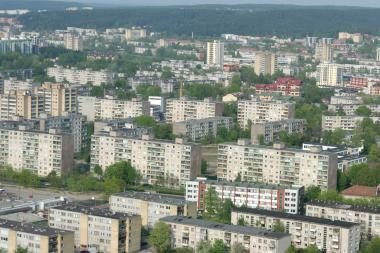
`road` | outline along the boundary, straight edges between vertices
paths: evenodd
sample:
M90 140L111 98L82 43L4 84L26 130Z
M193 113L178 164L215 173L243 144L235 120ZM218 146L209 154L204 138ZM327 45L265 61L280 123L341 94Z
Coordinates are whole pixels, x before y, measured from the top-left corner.
M16 196L17 198L27 200L25 199L35 200L39 200L58 197L62 196L70 200L75 201L79 201L91 199L93 198L97 199L101 199L104 197L100 194L86 193L75 193L66 191L62 191L46 188L47 189L42 189L28 188L20 186L1 184L1 188L3 188L6 192Z

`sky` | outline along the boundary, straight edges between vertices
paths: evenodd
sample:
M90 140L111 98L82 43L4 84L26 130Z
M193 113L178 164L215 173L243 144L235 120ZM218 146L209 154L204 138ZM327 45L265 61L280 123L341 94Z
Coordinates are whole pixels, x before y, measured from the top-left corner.
M316 0L318 1L312 0L70 0L72 1L88 3L116 4L131 5L178 5L205 4L239 4L243 3L262 4L283 4L306 5L333 5L352 6L375 7L380 7L380 0Z

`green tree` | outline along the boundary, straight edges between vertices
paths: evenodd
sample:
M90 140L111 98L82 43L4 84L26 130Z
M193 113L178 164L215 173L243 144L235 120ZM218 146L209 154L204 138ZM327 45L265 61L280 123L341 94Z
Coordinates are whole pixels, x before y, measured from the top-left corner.
M111 178L106 178L104 182L104 191L107 196L111 195L112 194L124 191L126 184L124 180L117 178L113 177Z
M338 169L337 176L337 189L339 192L344 190L345 189L349 186L349 180L345 173L339 170Z
M246 251L245 247L240 243L236 242L231 246L231 253L245 253Z
M161 75L161 79L166 80L167 80L175 76L173 72L172 72L170 68L166 67L164 67L164 68Z
M151 116L142 115L137 117L134 120L137 125L141 127L152 127L156 126L157 123L156 122Z
M355 114L359 116L368 117L372 114L372 111L366 106L362 105L360 106L356 109Z
M146 98L150 96L160 96L161 94L161 87L156 85L142 84L143 85L139 85L136 89L137 94L141 95L142 97Z
M39 187L40 185L40 180L38 176L34 174L29 170L25 170L24 168L18 176L18 183L26 187Z
M322 252L314 245L310 245L312 246L309 246L303 250L303 253L318 253Z
M105 180L108 179L115 178L123 180L127 185L136 184L139 177L138 173L134 167L132 167L131 163L127 161L120 161L106 168L104 175Z
M223 201L221 208L219 206L218 215L218 221L222 223L229 224L230 224L231 220L231 216L232 210L234 206L232 201L230 200L232 199L227 199Z
M221 205L221 201L218 197L216 190L213 188L209 188L211 189L208 189L205 195L205 213L203 214L204 218L212 220L215 220L217 215L217 213Z
M148 238L148 241L150 245L151 246L155 249L157 253L168 253L171 247L170 238L170 229L168 225L162 222L158 222L154 224L153 229L152 229Z
M321 192L321 191L320 187L316 186L309 186L306 190L304 196L305 203L306 202L310 202L312 200L317 199Z
M374 237L376 238L372 238L372 240L362 248L359 252L360 253L378 253L380 248L380 238L378 237Z
M293 246L295 245L291 245L287 250L286 253L298 253L297 249Z
M328 201L332 201L341 202L343 201L343 197L337 191L333 190L330 190L322 192L318 198L319 200Z
M13 252L18 253L28 253L28 249L26 248L25 248L18 246L16 250Z
M202 175L206 175L207 173L208 164L207 161L202 159L201 162L201 173Z
M370 147L368 157L369 161L374 162L378 162L379 160L379 149L377 145L378 144L372 144Z
M248 225L247 224L247 223L244 218L245 217L240 217L237 222L237 225L244 226Z
M211 253L225 253L227 252L227 248L224 243L223 240L219 239L215 240L212 246L212 248L210 252Z
M193 253L194 251L190 248L178 248L174 251L177 253Z
M277 232L285 232L285 225L279 220L278 220L274 222L272 226L272 231Z
M228 92L232 93L235 92L239 92L241 87L241 80L239 75L234 75L232 78L230 85L228 88Z
M210 241L200 241L197 245L197 252L200 253L210 253L212 249L212 245L211 245Z
M101 166L97 165L95 165L94 169L94 173L99 176L102 176L103 174L103 168L102 170Z
M51 171L53 172L50 172L48 176L46 178L47 181L52 187L59 188L62 186L62 182L60 177L58 177L55 171Z
M345 137L345 131L339 128L332 131L324 131L322 135L323 144L332 145L340 145L342 144Z

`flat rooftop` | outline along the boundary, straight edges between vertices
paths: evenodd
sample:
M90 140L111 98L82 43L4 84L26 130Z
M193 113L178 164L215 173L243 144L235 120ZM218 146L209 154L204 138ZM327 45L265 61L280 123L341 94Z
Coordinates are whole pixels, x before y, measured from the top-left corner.
M253 208L235 208L234 207L233 212L244 213L254 214L262 216L272 217L284 219L293 220L304 222L324 225L331 226L347 228L350 228L359 224L355 223L342 221L337 221L339 220L334 221L327 219L308 216L299 215L273 211Z
M39 222L47 220L33 213L29 212L15 212L17 213L12 213L4 215L1 215L0 218L1 219L12 221L28 223L32 223Z
M111 195L116 196L135 199L138 199L146 201L165 204L176 205L184 205L189 201L186 201L184 197L180 196L171 195L155 193L151 192L143 192L128 191L120 193Z
M353 205L345 204L333 201L326 201L318 200L314 200L310 202L305 205L311 206L309 205L316 206L325 207L338 209L355 211L359 212L363 212L376 214L380 214L380 209L379 207L375 207L362 205Z
M66 233L74 233L70 231L61 230L47 227L41 227L35 226L29 223L22 223L17 221L13 221L2 219L0 219L0 227L3 228L11 229L17 231L27 233L40 235L45 236L49 236Z
M136 215L117 212L110 211L108 208L99 208L86 206L73 203L69 204L51 208L53 210L60 210L72 212L81 213L93 216L116 219L122 219L130 217L137 216Z
M286 233L275 232L264 229L258 228L249 227L245 226L231 225L220 223L199 219L195 219L186 217L178 216L170 216L159 219L162 221L172 223L181 224L200 227L205 228L222 231L254 236L270 238L277 239L281 239L290 235Z

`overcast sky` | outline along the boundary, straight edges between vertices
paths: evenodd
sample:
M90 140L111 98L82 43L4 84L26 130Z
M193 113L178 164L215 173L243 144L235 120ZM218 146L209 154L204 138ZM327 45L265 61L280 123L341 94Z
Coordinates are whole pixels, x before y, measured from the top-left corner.
M380 0L316 0L318 1L312 0L70 0L73 1L89 3L100 3L104 4L111 3L115 4L132 5L172 5L195 4L235 4L246 3L269 4L280 4L319 5L339 5L352 6L375 7L380 7Z

